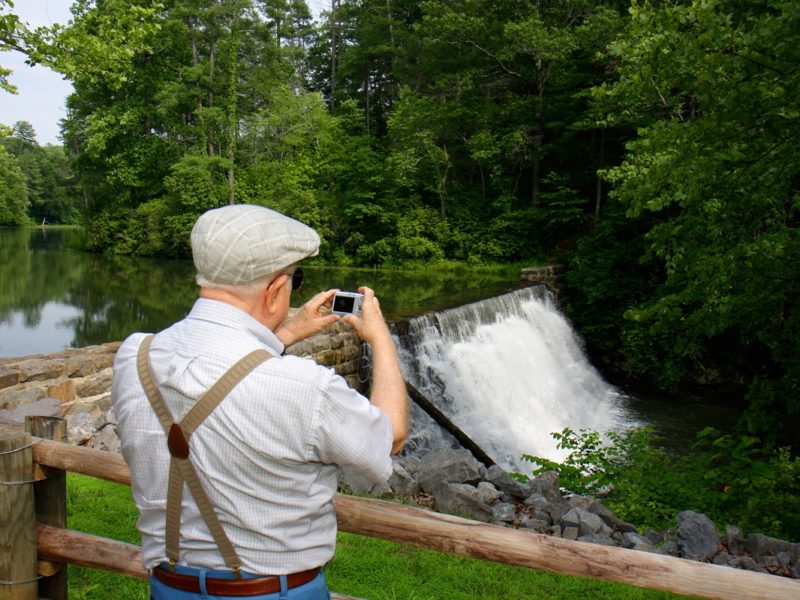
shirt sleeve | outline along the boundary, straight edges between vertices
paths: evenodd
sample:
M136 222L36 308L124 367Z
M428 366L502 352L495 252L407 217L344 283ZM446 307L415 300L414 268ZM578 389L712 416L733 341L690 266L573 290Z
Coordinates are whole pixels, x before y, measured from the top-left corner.
M321 400L318 406L317 425L314 438L315 450L320 461L329 464L335 464L340 467L350 467L373 483L381 483L388 479L392 471L391 451L392 441L391 423L386 415L379 409L371 404L367 398L350 388L342 377L332 374L321 394Z

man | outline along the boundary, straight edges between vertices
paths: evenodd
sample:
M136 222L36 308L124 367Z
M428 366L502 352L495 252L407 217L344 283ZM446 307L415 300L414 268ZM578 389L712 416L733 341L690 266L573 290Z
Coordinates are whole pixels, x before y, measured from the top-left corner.
M340 376L308 359L283 355L284 348L321 330L340 318L329 311L335 289L317 294L287 323L291 293L303 280L297 262L318 252L319 238L311 228L265 207L233 205L207 211L196 221L190 237L200 296L187 317L154 336L134 333L122 344L115 359L112 395L124 457L131 469L132 492L140 513L143 562L151 573L151 599L241 596L263 599L313 600L329 597L321 569L334 553L336 525L333 503L338 467L352 467L376 484L391 475L391 454L400 451L407 432L407 398L394 344L372 289L361 288L364 298L361 314L342 317L372 349L373 372L369 400L350 388Z

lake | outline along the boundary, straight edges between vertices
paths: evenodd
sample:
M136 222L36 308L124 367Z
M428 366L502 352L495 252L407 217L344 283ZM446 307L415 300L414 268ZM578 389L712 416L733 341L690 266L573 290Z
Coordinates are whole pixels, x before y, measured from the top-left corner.
M73 229L22 229L0 228L0 356L19 356L122 340L135 331L155 332L182 318L190 309L198 292L191 260L172 260L100 255L71 250L69 241L80 233ZM418 315L429 311L456 306L511 291L521 286L518 269L484 271L465 268L452 271L430 270L409 272L313 266L313 261L303 263L306 276L302 289L293 293L292 306L299 306L320 290L334 288L354 290L361 285L372 287L380 299L382 309L388 319Z

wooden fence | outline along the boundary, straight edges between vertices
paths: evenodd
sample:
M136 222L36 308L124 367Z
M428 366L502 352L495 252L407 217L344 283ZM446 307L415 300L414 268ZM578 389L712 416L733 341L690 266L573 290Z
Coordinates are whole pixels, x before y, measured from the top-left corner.
M569 540L481 523L399 504L336 494L335 501L339 530L462 556L713 599L782 600L800 598L800 581L656 554ZM59 599L67 597L63 563L71 563L146 579L138 546L66 529L64 472L69 471L130 485L130 472L121 455L75 446L21 432L0 431L0 600L27 600L39 597ZM57 428L28 426L28 430L46 437L61 437Z

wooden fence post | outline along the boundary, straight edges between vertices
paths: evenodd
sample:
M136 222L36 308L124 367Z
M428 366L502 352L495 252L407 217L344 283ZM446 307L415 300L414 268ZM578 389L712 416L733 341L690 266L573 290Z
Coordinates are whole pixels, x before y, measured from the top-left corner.
M34 484L34 493L36 522L62 528L66 527L67 518L66 511L66 472L52 467L41 467L43 477ZM58 562L38 561L38 573L44 577L39 581L38 592L40 599L55 600L67 600L68 589L66 564ZM25 422L26 431L36 437L62 442L66 442L66 420L59 417L35 416L27 416Z
M0 600L37 600L37 539L32 480L32 456L30 435L22 432L0 429Z

